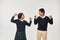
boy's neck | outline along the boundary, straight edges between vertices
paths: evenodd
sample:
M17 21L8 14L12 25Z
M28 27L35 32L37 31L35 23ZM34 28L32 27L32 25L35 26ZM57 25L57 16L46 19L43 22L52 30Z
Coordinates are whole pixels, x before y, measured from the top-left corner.
M40 16L41 18L45 18L45 14L44 16Z
M42 17L46 16L44 15L42 16L40 17Z

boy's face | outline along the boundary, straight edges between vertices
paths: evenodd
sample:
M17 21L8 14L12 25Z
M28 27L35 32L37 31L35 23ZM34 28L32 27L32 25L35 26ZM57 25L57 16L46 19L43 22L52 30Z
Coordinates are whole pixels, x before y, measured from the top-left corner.
M24 13L21 18L22 19L24 19L25 18Z
M44 13L40 11L39 10L39 15L42 16L44 16Z

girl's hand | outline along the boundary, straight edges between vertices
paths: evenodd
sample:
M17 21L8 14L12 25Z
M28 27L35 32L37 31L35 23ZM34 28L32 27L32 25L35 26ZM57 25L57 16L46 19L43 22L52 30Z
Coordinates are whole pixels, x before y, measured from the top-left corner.
M34 20L35 19L38 17L34 16Z
M15 16L13 17L17 16L17 14L16 12L13 16Z
M29 18L30 21L32 21L32 18Z

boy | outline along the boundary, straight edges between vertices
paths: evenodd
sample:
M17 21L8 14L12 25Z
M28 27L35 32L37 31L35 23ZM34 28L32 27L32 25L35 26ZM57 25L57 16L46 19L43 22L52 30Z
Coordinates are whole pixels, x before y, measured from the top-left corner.
M41 38L42 36L43 40L47 40L47 26L49 22L52 26L53 22L53 20L52 16L47 17L49 16L45 16L45 12L44 8L40 8L42 9L39 9L39 17L36 18L36 16L34 16L34 23L35 25L38 24L37 35L37 40L41 40Z
M19 13L18 15L15 13L11 19L11 22L16 24L17 26L17 31L15 37L15 39L13 40L28 40L26 39L25 28L26 26L24 25L26 25L30 26L32 21L30 17L30 19L29 23L25 20L24 19L25 17L23 13ZM19 18L14 20L15 16L19 16L17 17Z

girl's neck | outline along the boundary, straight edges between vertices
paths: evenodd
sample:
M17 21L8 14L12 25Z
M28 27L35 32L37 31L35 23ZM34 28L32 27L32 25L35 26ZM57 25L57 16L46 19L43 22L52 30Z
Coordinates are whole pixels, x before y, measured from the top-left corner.
M22 21L23 21L23 19L19 19Z
M22 20L24 19L19 19Z

